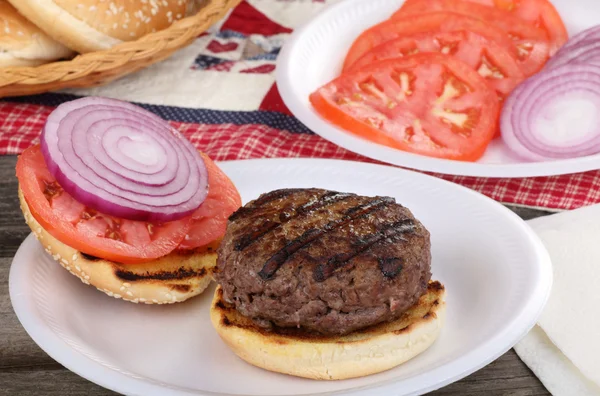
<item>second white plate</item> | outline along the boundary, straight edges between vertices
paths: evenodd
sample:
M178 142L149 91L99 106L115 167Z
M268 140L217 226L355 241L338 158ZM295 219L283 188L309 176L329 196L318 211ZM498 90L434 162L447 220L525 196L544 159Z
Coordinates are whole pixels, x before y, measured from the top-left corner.
M407 363L384 373L346 381L313 381L271 373L249 365L237 358L219 338L210 323L209 310L212 289L187 302L171 306L138 305L111 298L82 283L50 258L32 235L27 238L13 260L10 275L10 296L16 314L30 336L52 357L69 369L94 382L124 394L143 395L353 395L370 396L422 394L457 380L482 367L508 350L534 325L548 297L552 280L552 271L548 254L539 239L525 223L509 210L488 198L460 186L418 173L381 165L329 160L283 159L230 162L219 164L237 186L245 202L273 189L300 187L317 187L362 194L391 196L411 210L432 233L432 275L447 287L447 322L439 338L431 348Z
M482 159L474 163L463 162L432 158L401 151L381 145L351 134L326 121L315 112L309 102L310 93L339 75L343 60L354 39L367 28L388 18L405 0L344 0L329 7L293 33L284 46L278 60L276 76L279 90L285 103L295 116L313 131L328 140L350 151L384 162L419 170L457 175L492 177L524 177L566 174L600 169L600 155L572 159L543 162L525 162L513 156L500 139L491 143ZM570 35L595 25L600 22L600 3L596 0L552 0L566 24Z

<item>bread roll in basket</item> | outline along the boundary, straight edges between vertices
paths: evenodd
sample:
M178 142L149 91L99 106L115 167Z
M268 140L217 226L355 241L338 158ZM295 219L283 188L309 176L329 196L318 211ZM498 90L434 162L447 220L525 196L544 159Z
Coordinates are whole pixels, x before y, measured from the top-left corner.
M128 17L134 21L136 11L117 7L117 15L112 9L101 10L107 16L111 13L119 17L110 23L106 21L103 25L90 26L79 23L73 34L52 24L61 13L54 8L54 3L67 4L69 0L9 0L13 5L26 17L44 30L52 37L58 38L79 52L85 52L69 60L59 61L32 67L0 67L0 97L29 95L68 88L80 88L101 85L151 65L168 57L177 50L190 44L202 33L225 16L229 10L238 5L241 0L192 0L192 11L185 18L177 8L165 12L160 15L151 13L143 19L151 19L149 26L135 26L135 21L129 27L123 18ZM99 5L126 4L123 0L106 1L101 3L95 0L78 0L74 2L73 12L96 12ZM49 3L51 8L40 10L39 4ZM91 29L96 30L98 34L90 37ZM136 40L130 41L124 40L128 35ZM86 36L85 40L77 39L77 35ZM158 31L163 25L168 27ZM147 0L151 3L159 0ZM94 18L87 19L95 22Z

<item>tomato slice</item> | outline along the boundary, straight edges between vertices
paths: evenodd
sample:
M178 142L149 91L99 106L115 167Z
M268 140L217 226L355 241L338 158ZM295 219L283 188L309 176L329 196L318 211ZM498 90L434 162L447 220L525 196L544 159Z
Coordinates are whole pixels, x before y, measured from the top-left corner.
M499 108L498 97L482 77L467 64L448 56L435 53L422 53L405 57L381 61L354 72L346 73L311 94L310 99L316 111L329 121L350 132L381 144L423 155L465 161L474 161L481 157L495 132Z
M525 77L521 71L517 62L508 51L482 36L468 31L455 31L453 32L432 32L408 36L386 42L374 48L356 61L348 71L355 71L378 61L410 55L417 53L433 52L446 54L466 63L480 74L496 92L502 101Z
M543 67L550 55L550 45L546 31L526 22L506 11L468 1L458 0L417 0L405 5L392 16L393 19L406 18L413 15L434 12L441 12L445 11L473 17L481 20L504 31L514 43L513 55L517 57L523 72L528 76L535 74Z
M514 54L516 50L513 42L505 32L479 19L450 12L435 12L409 16L411 17L389 20L374 26L364 32L355 40L348 53L344 62L344 70L348 70L353 63L366 53L385 42L409 35L431 32L447 32L464 30L473 32L495 42L501 47Z
M568 32L560 15L556 9L549 0L466 0L471 3L475 3L499 9L510 13L535 27L540 28L546 31L550 44L549 52L550 56L554 55L558 50L562 46L568 41ZM404 7L411 7L416 3L426 0L406 0Z
M186 236L199 231L193 215L176 221L161 224L127 220L106 215L89 208L78 202L63 190L48 170L39 146L33 146L22 153L18 160L16 169L20 187L31 212L38 222L52 235L60 241L84 253L120 263L142 263L167 255L181 244ZM222 176L210 159L204 156L209 172L209 183L215 180L210 187L213 197L221 190ZM219 231L204 230L203 235L219 237Z
M202 154L208 170L209 178L209 192L206 199L199 209L192 214L192 222L190 230L179 246L179 249L194 249L208 244L223 237L225 233L229 216L241 206L241 198L238 191L234 185L221 169L204 154Z

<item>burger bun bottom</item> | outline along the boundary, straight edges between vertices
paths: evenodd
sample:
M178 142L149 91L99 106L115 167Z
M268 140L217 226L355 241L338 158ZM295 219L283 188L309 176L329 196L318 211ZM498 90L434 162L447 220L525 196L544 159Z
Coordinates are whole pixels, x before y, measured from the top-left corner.
M271 371L310 379L329 380L339 380L366 376L391 369L411 359L426 350L437 338L444 324L445 312L445 287L438 282L430 282L427 291L412 308L396 321L380 324L342 336L316 336L304 334L300 330L292 329L269 331L258 328L250 319L243 316L223 300L221 286L217 287L211 307L211 321L222 340L243 360L255 366Z
M35 236L49 255L63 267L78 278L85 284L92 285L109 296L135 303L156 304L167 304L181 302L200 294L206 289L212 280L212 271L216 264L218 241L191 252L173 252L168 255L147 263L137 264L122 264L86 255L59 241L44 229L33 216L20 188L19 191L20 204L26 221Z

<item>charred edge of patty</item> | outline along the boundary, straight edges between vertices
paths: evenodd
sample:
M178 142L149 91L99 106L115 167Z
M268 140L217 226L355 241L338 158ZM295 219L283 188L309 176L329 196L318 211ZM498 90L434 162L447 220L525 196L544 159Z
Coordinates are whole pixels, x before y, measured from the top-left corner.
M228 221L234 221L240 217L248 215L255 211L259 209L266 204L275 200L284 198L295 193L304 190L302 189L279 189L261 195L255 200L240 208L230 215Z
M218 288L213 307L218 310L221 316L221 324L225 327L234 327L260 333L265 336L281 336L302 341L324 342L345 336L334 335L326 336L316 332L306 330L302 328L284 328L273 325L269 330L258 326L249 318L244 316L231 305L224 301L222 288ZM347 335L356 335L362 333L374 332L392 322L401 321L407 321L407 325L399 329L393 330L393 334L398 335L411 331L413 325L417 322L423 320L429 320L435 318L435 313L431 310L441 304L441 295L446 288L438 281L430 281L426 291L416 303L411 307L399 318L369 326L356 330ZM420 316L412 316L413 312L425 306L429 306L427 312ZM425 299L431 294L436 296L435 300L429 303ZM282 340L277 340L276 343L285 344L286 342ZM340 340L341 344L349 341Z

